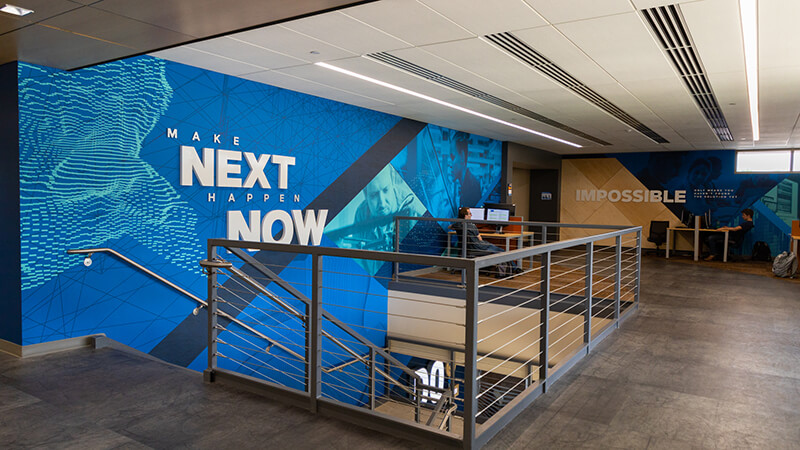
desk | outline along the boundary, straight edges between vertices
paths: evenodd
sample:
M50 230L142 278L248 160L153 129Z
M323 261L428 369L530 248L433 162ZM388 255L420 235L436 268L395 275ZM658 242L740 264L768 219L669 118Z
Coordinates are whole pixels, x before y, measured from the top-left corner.
M690 231L694 233L693 244L693 257L694 261L698 261L701 247L700 236L700 232L719 232L724 233L724 243L723 262L727 262L729 235L729 231L725 230L707 229L703 229L699 228L699 217L696 217L694 228L684 227L673 227L667 228L666 245L666 258L669 258L670 248L671 248L670 243L674 244L672 237L674 237L674 232L686 232Z
M523 240L526 236L530 236L531 242L531 246L533 246L534 232L532 231L525 231L523 232L497 233L496 232L486 233L482 232L478 234L483 238L496 239L505 239L505 250L510 252L510 243L512 239L518 239L518 244L517 248L523 248ZM457 231L450 230L448 232L447 247L447 255L450 255L451 244L449 235L455 235ZM521 259L518 262L521 268Z

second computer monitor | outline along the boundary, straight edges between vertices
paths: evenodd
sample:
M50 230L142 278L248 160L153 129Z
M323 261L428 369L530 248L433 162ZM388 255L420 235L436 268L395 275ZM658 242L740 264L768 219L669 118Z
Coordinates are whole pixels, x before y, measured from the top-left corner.
M472 216L472 220L485 220L485 209L483 208L469 208L470 212Z
M486 208L486 220L495 221L509 221L510 213L508 209L502 209Z

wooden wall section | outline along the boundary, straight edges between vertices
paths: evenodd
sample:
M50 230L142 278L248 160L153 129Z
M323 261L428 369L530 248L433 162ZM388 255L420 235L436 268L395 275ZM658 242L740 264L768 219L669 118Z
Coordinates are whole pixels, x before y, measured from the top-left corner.
M588 159L563 159L561 179L561 223L594 224L642 226L643 231L642 246L648 248L655 248L655 245L647 241L651 220L668 220L671 226L680 226L680 220L662 203L611 202L607 199L600 201L579 201L576 194L580 190L646 190L648 189L615 158L592 158ZM561 240L586 236L594 233L587 230L565 229L561 233ZM681 234L677 235L677 249L691 249L691 243ZM610 240L606 242L601 242L602 245L610 245L614 243Z

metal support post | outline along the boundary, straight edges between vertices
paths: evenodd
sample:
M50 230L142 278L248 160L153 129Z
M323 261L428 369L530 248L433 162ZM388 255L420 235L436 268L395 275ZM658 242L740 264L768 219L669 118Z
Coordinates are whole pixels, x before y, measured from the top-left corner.
M548 352L549 342L549 321L550 299L550 288L549 271L551 260L551 253L548 251L542 255L541 261L542 267L541 290L542 296L540 318L540 357L539 380L543 388L543 392L547 392L548 361L549 362Z
M317 401L321 395L321 380L322 374L321 370L322 324L321 320L322 274L322 256L318 254L312 254L312 282L311 313L307 319L309 323L308 331L310 338L310 350L309 367L310 365L309 384L310 409L313 413L317 411Z
M376 406L376 366L377 362L375 349L371 347L370 350L370 355L369 374L370 372L369 381L370 410L374 410Z
M619 234L616 238L615 269L615 275L614 312L615 327L619 328L620 305L621 283L621 250L622 238Z
M636 236L637 253L636 268L636 278L635 297L634 301L636 306L638 307L639 301L641 281L641 263L642 241L642 231L638 229Z
M462 222L462 230L460 243L461 245L461 258L467 258L467 222ZM466 269L461 269L461 280L462 284L466 285L467 281Z
M588 242L586 245L586 251L585 288L586 304L584 330L584 342L590 351L591 349L591 339L592 317L593 279L593 242Z
M395 220L394 237L394 250L397 254L400 251L399 246L399 234L400 236L399 227L399 223L400 223L399 219L395 217L394 222ZM399 262L393 262L393 275L394 281L399 281Z
M547 235L548 229L549 228L545 225L542 225L542 244L546 244L548 241Z
M208 267L208 300L207 304L208 324L208 370L212 373L217 367L217 361L218 313L217 315L218 308L217 297L218 293L217 286L217 269L213 267ZM209 245L207 252L209 261L213 261L217 256L217 250L215 246Z
M473 260L466 270L466 297L465 326L465 348L464 359L465 363L464 380L464 388L463 439L464 447L470 449L474 447L476 436L476 417L478 409L477 397L478 391L477 349L478 329L478 269Z

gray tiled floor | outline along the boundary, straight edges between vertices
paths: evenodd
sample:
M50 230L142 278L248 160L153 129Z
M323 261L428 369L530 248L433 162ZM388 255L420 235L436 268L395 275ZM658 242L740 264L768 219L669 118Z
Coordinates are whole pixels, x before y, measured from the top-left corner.
M800 291L798 285L774 279L646 258L643 265L642 300L639 312L493 439L486 448L630 448L639 449L684 448L800 448ZM0 448L54 447L59 448L347 448L421 448L425 447L325 418L254 395L221 386L204 384L199 374L109 349L93 351L80 350L21 360L0 353Z

